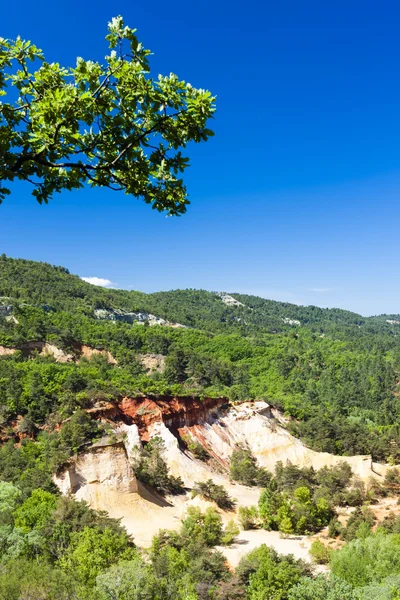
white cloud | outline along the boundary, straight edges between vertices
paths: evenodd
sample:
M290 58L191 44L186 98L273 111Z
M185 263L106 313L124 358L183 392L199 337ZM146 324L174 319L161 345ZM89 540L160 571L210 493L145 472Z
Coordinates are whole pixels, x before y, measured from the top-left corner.
M325 293L333 291L332 288L312 288L308 290L315 293Z
M102 287L109 288L107 287L112 287L112 282L109 280L104 278L94 277L81 277L81 279L90 284Z

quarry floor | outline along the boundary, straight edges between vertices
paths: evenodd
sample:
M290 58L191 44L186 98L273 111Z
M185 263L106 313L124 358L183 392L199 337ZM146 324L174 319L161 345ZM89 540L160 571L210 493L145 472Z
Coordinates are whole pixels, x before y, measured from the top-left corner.
M140 547L146 548L150 547L152 539L161 529L179 530L182 519L189 506L196 506L203 510L211 505L198 497L192 499L187 496L175 497L173 506L168 501L162 502L141 487L140 494L117 495L113 503L110 497L107 509L110 516L122 519L122 523L133 537L136 544ZM228 547L224 546L218 547L226 557L231 568L235 568L243 556L255 548L263 544L274 548L279 554L293 554L296 558L310 561L309 550L313 540L306 536L294 536L287 538L282 538L280 532L261 530L240 531L235 543ZM225 525L230 519L235 518L235 513L220 512ZM249 496L255 496L255 490L248 489ZM255 497L252 498L254 504Z
M223 546L217 547L226 557L231 568L236 568L240 560L243 556L257 547L263 544L273 548L280 554L293 554L295 558L304 560L310 562L309 550L311 546L312 540L306 536L298 536L287 538L282 538L279 532L275 531L255 530L241 531L235 543L227 547Z

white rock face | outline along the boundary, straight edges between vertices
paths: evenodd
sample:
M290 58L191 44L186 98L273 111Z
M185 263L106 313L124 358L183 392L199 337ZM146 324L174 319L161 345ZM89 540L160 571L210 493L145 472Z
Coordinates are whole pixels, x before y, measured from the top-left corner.
M348 457L338 456L323 452L317 452L308 448L298 439L293 436L285 429L279 425L273 417L270 407L265 402L254 402L234 406L213 423L191 428L192 434L200 440L217 456L224 461L228 462L231 454L236 445L248 445L260 465L274 472L276 463L281 460L284 464L288 461L301 467L313 467L317 470L325 466L332 466L344 461L350 464L354 473L364 479L372 475L384 475L386 469L384 465L373 463L370 456L356 456Z
M232 497L237 499L238 506L248 506L257 503L260 495L260 489L231 483L228 478L227 474L218 474L202 461L192 458L182 451L179 447L178 441L168 428L162 423L157 422L152 425L150 431L150 437L160 436L163 439L165 446L164 458L168 466L169 471L172 475L181 477L186 488L193 488L196 482L212 479L214 483L221 485L225 488ZM226 515L227 520L232 519L232 513ZM195 499L194 505L197 505L201 499Z
M244 304L237 300L232 296L226 293L222 292L221 292L217 294L221 299L223 303L229 306L245 306Z
M142 312L128 312L121 309L95 309L94 314L95 318L109 320L114 322L117 321L121 321L130 323L143 324L147 321L149 325L156 325L176 327L184 327L186 326L176 323L170 322L160 317L158 317L150 313Z
M287 317L283 318L282 319L282 320L285 324L294 325L298 326L302 324L301 323L300 321L295 319L291 319Z
M45 342L40 341L38 342L28 342L22 345L18 348L7 348L3 346L0 346L0 356L5 355L11 355L20 350L26 353L33 352L37 352L41 355L52 355L56 361L61 363L70 362L73 360L73 356L71 354L67 354L61 349L52 344Z
M123 437L123 442L129 459L134 451L135 448L141 448L142 444L140 438L138 427L134 424L128 425L121 423L115 430L117 434L121 434Z
M86 500L92 506L98 506L100 497L110 491L124 493L137 492L137 481L127 456L124 446L120 443L111 445L99 443L71 460L63 472L54 477L54 481L63 494L73 494L79 500Z
M193 459L182 451L179 447L177 439L165 425L160 422L155 422L150 429L150 437L161 437L165 445L165 450L164 457L168 465L169 470L172 475L181 477L186 487L192 487L196 481L204 481L210 478L215 478L215 474L204 463Z
M165 369L165 363L166 357L161 354L149 353L146 354L138 354L137 357L138 362L146 369L147 375L155 372L163 373Z

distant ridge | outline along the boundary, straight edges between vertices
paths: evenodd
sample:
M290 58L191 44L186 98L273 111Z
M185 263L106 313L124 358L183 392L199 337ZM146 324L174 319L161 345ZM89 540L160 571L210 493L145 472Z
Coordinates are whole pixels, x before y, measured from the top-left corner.
M102 288L83 281L79 276L71 274L67 268L23 259L14 259L1 255L0 260L0 306L10 306L16 303L25 303L36 306L46 306L56 310L66 310L72 312L83 312L88 316L95 316L94 311L109 310L144 313L166 321L213 332L266 330L273 333L300 327L305 327L322 333L332 330L364 328L375 331L381 330L399 332L400 315L383 315L375 317L365 317L353 312L335 308L321 308L314 306L302 306L235 292L214 292L193 289L159 292L148 294L142 292Z

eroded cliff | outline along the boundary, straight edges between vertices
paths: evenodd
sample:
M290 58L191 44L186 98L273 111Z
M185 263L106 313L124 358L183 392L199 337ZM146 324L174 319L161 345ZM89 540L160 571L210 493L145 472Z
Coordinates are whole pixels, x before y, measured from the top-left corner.
M277 461L289 462L301 466L312 466L316 469L346 461L351 465L354 474L363 479L385 476L386 466L374 464L369 456L344 457L312 451L291 435L280 422L280 415L264 402L251 402L235 405L229 404L225 398L157 397L148 397L124 398L119 401L99 403L87 411L92 417L107 422L114 430L115 438L99 442L69 461L55 478L55 482L63 493L73 493L76 498L86 500L94 508L107 511L111 516L120 518L139 544L148 545L153 535L162 527L177 528L188 507L192 504L206 506L206 501L191 497L190 492L196 482L211 479L216 483L224 486L230 495L237 500L237 507L255 505L261 490L231 483L228 471L232 451L240 445L248 445L260 465L273 471ZM164 499L136 480L132 461L137 448L157 435L164 441L164 458L172 475L182 477L187 494ZM189 438L201 445L212 459L205 462L199 460L187 450L187 443ZM221 512L226 522L233 514Z

